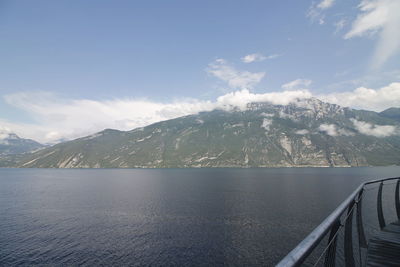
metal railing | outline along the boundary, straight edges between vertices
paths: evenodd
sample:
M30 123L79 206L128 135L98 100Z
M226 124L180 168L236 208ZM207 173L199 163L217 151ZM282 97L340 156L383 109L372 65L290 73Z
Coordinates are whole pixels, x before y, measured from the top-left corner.
M354 237L353 228L357 229L356 235L358 240L358 248L367 248L368 244L364 230L362 211L362 204L363 194L367 185L375 184L379 183L379 187L376 202L377 215L380 229L384 228L386 224L383 212L382 197L382 191L386 181L397 180L394 200L397 217L400 221L400 202L399 198L400 177L390 178L369 181L362 184L344 201L318 226L285 257L276 265L280 267L287 266L301 266L325 237L329 236L325 249L317 261L318 263L324 257L323 266L335 266L335 261L339 229L344 228L344 242L343 246L344 256L344 262L340 265L351 266L356 266L354 255L353 241ZM353 227L353 214L356 209L356 223ZM361 258L359 264L362 265Z

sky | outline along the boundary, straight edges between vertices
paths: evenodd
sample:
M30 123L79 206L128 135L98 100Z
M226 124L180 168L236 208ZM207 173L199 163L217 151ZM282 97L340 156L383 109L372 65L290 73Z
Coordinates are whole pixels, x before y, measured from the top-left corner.
M381 111L390 107L400 107L400 0L260 0L160 1L48 0L0 0L0 132L10 132L45 143L53 143L92 134L107 128L129 130L163 120L228 106L244 107L249 101L269 101L279 104L286 104L298 97L316 97L322 100L354 108Z

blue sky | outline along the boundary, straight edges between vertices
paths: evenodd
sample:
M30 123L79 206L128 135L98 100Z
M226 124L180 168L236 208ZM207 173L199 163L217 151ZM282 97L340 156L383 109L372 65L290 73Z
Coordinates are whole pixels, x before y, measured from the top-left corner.
M94 0L84 1L2 0L0 6L0 127L40 141L53 141L63 138L73 138L99 130L103 127L126 129L142 126L156 121L212 108L220 97L244 92L258 96L290 90L295 96L298 91L352 107L379 110L395 105L400 106L400 29L399 0L334 0L302 1L286 0L272 1L110 1ZM78 114L116 113L109 117L78 116ZM356 99L352 102L342 102L343 94ZM361 95L368 95L368 99L362 98L365 105L359 104ZM132 113L131 117L123 113Z

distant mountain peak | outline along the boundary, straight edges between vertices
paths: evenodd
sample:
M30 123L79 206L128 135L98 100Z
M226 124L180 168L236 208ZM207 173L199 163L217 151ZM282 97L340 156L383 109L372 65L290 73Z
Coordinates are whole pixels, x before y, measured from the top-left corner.
M36 150L44 147L45 146L33 140L20 138L18 135L7 130L0 130L0 155L10 155L24 153L34 151Z

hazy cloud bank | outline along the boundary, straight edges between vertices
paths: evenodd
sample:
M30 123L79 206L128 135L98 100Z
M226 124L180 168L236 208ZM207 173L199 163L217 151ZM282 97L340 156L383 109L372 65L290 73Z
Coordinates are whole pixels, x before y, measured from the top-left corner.
M400 83L393 83L385 87L377 89L371 89L362 87L349 92L335 93L323 95L314 95L307 89L264 93L264 94L253 93L246 89L239 90L223 95L212 101L206 101L194 99L184 99L172 101L168 103L155 102L148 99L136 99L132 98L105 100L75 99L64 99L47 92L40 92L32 93L22 92L4 96L5 101L9 104L22 110L29 114L35 122L30 124L13 122L0 118L0 127L16 133L22 137L35 139L41 142L56 142L62 139L70 139L85 136L109 128L124 130L128 130L144 126L160 121L214 109L230 109L231 107L246 108L247 103L254 102L268 102L285 105L298 98L316 97L322 100L344 106L380 111L393 106L400 107ZM355 122L357 128L360 133L373 133L377 136L392 132L390 127L383 128L366 124ZM333 134L337 133L342 134L339 129L334 129L330 126L320 130Z

